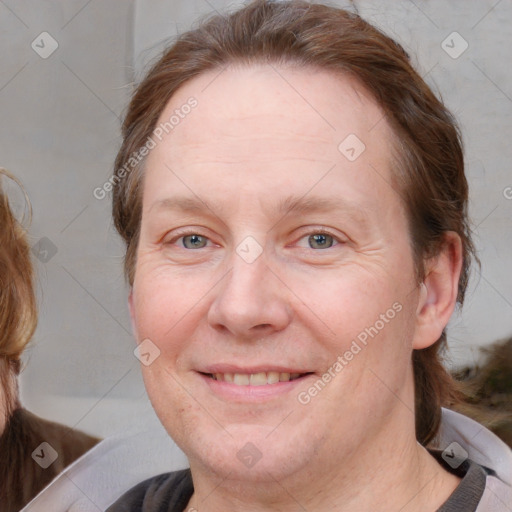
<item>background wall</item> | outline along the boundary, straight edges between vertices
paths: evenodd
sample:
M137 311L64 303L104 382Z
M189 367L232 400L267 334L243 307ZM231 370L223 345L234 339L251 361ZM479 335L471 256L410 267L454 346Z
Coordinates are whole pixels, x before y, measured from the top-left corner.
M242 3L206 0L144 0L119 2L114 0L4 0L0 2L0 40L3 49L0 58L0 165L12 170L23 182L33 205L34 217L30 232L39 284L40 321L34 340L25 357L26 366L21 379L23 404L38 414L104 436L146 420L156 422L145 395L132 340L122 269L123 248L111 224L109 198L96 199L92 192L109 178L119 141L120 118L135 82L169 38L188 29L199 16ZM512 245L512 147L510 143L512 111L512 70L509 64L512 41L512 2L495 0L408 0L390 1L364 0L353 3L330 2L357 8L360 14L400 41L411 54L421 74L442 97L461 123L466 147L467 171L471 189L471 212L483 271L473 276L463 312L453 317L449 330L449 365L462 365L479 359L479 348L499 338L512 335L512 272L510 264ZM19 213L24 209L19 192L10 186Z

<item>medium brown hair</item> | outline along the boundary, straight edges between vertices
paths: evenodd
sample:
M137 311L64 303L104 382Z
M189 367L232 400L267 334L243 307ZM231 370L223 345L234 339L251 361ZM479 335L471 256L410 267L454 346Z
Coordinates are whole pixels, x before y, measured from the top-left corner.
M293 64L307 69L318 68L355 78L374 98L383 110L395 136L393 179L408 214L411 244L419 282L423 281L426 260L438 253L442 245L445 231L455 231L462 240L463 265L458 288L458 302L462 304L467 283L471 257L474 253L467 217L468 186L465 178L462 145L457 126L451 115L411 65L409 57L401 46L355 14L338 8L296 0L280 2L257 0L228 16L214 15L192 30L181 35L147 74L134 93L122 126L123 142L115 162L115 169L124 169L130 157L137 153L151 135L164 108L177 89L192 78L211 70L220 70L230 65L273 64ZM434 438L439 426L442 405L450 405L457 397L456 385L441 364L440 352L446 343L446 332L428 349L413 351L416 412L416 437L425 446ZM129 284L133 284L142 210L143 158L113 189L113 217L116 228L126 243L125 271Z
M18 405L17 376L20 370L20 358L24 349L31 338L36 327L37 321L36 301L33 286L33 269L30 257L30 248L27 241L26 232L20 221L14 215L11 209L8 198L0 186L0 383L1 387L0 391L4 396L4 407L7 419ZM24 193L23 187L17 179L5 169L0 168L0 178L6 177L14 181ZM30 204L25 193L25 197L30 211Z

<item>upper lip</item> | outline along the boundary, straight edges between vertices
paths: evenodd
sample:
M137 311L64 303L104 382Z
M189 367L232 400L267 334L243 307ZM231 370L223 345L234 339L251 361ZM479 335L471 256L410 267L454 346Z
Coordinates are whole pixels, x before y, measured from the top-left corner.
M253 374L267 372L290 373L300 373L298 374L310 373L310 371L294 367L281 366L277 366L274 364L261 364L253 366L241 366L233 364L212 364L204 367L198 371L202 373L213 374L219 373L222 374L230 373L245 374Z

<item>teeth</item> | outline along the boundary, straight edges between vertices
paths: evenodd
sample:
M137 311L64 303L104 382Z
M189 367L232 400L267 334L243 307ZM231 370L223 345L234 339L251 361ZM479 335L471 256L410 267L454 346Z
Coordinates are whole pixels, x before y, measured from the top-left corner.
M269 384L273 384L279 382L279 372L268 372L267 375L267 383Z
M249 385L254 386L260 386L268 384L274 384L278 382L285 382L299 378L302 374L296 373L276 372L272 371L270 372L261 372L253 374L225 373L226 374L219 373L211 374L211 376L214 380L228 382L241 386L245 386Z
M249 385L250 381L250 375L246 374L239 374L235 373L234 376L234 381L233 379L234 384L241 386L245 386Z
M250 376L250 385L255 386L259 386L268 384L267 383L267 375L264 371L260 373L252 374Z

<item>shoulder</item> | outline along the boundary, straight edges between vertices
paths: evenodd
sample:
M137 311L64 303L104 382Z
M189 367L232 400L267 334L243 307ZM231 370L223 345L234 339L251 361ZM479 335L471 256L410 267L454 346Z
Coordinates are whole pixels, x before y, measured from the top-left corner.
M439 451L437 459L441 463L449 461L453 472L462 472L458 475L463 478L458 490L458 495L464 495L464 499L476 494L480 497L475 509L465 507L461 510L476 510L476 512L509 512L508 503L512 503L512 450L504 442L482 425L471 419L457 412L443 408L443 417L436 446Z
M468 459L461 461L451 461L453 465L443 460L441 452L430 452L445 469L461 478L459 485L437 512L508 512L509 510L505 504L512 502L512 488L498 478L494 470Z
M512 486L506 484L495 475L489 474L487 477L485 489L482 497L476 512L509 512L512 501Z
M2 498L2 510L9 509L9 503L13 503L11 510L19 509L33 498L57 476L63 469L97 443L97 439L62 425L42 419L22 408L18 408L11 414L4 431L0 437L0 451L3 455L0 459L0 494ZM49 450L55 452L56 458L46 467L43 463L48 461ZM42 463L36 465L33 461Z
M128 491L107 509L107 512L167 512L171 510L183 510L186 506L193 492L193 486L190 469L187 469L159 475L146 480L140 483Z
M81 431L72 428L40 417L25 409L20 409L20 421L24 424L25 430L30 435L46 440L57 450L64 460L65 465L70 463L97 444L101 439L89 435Z

